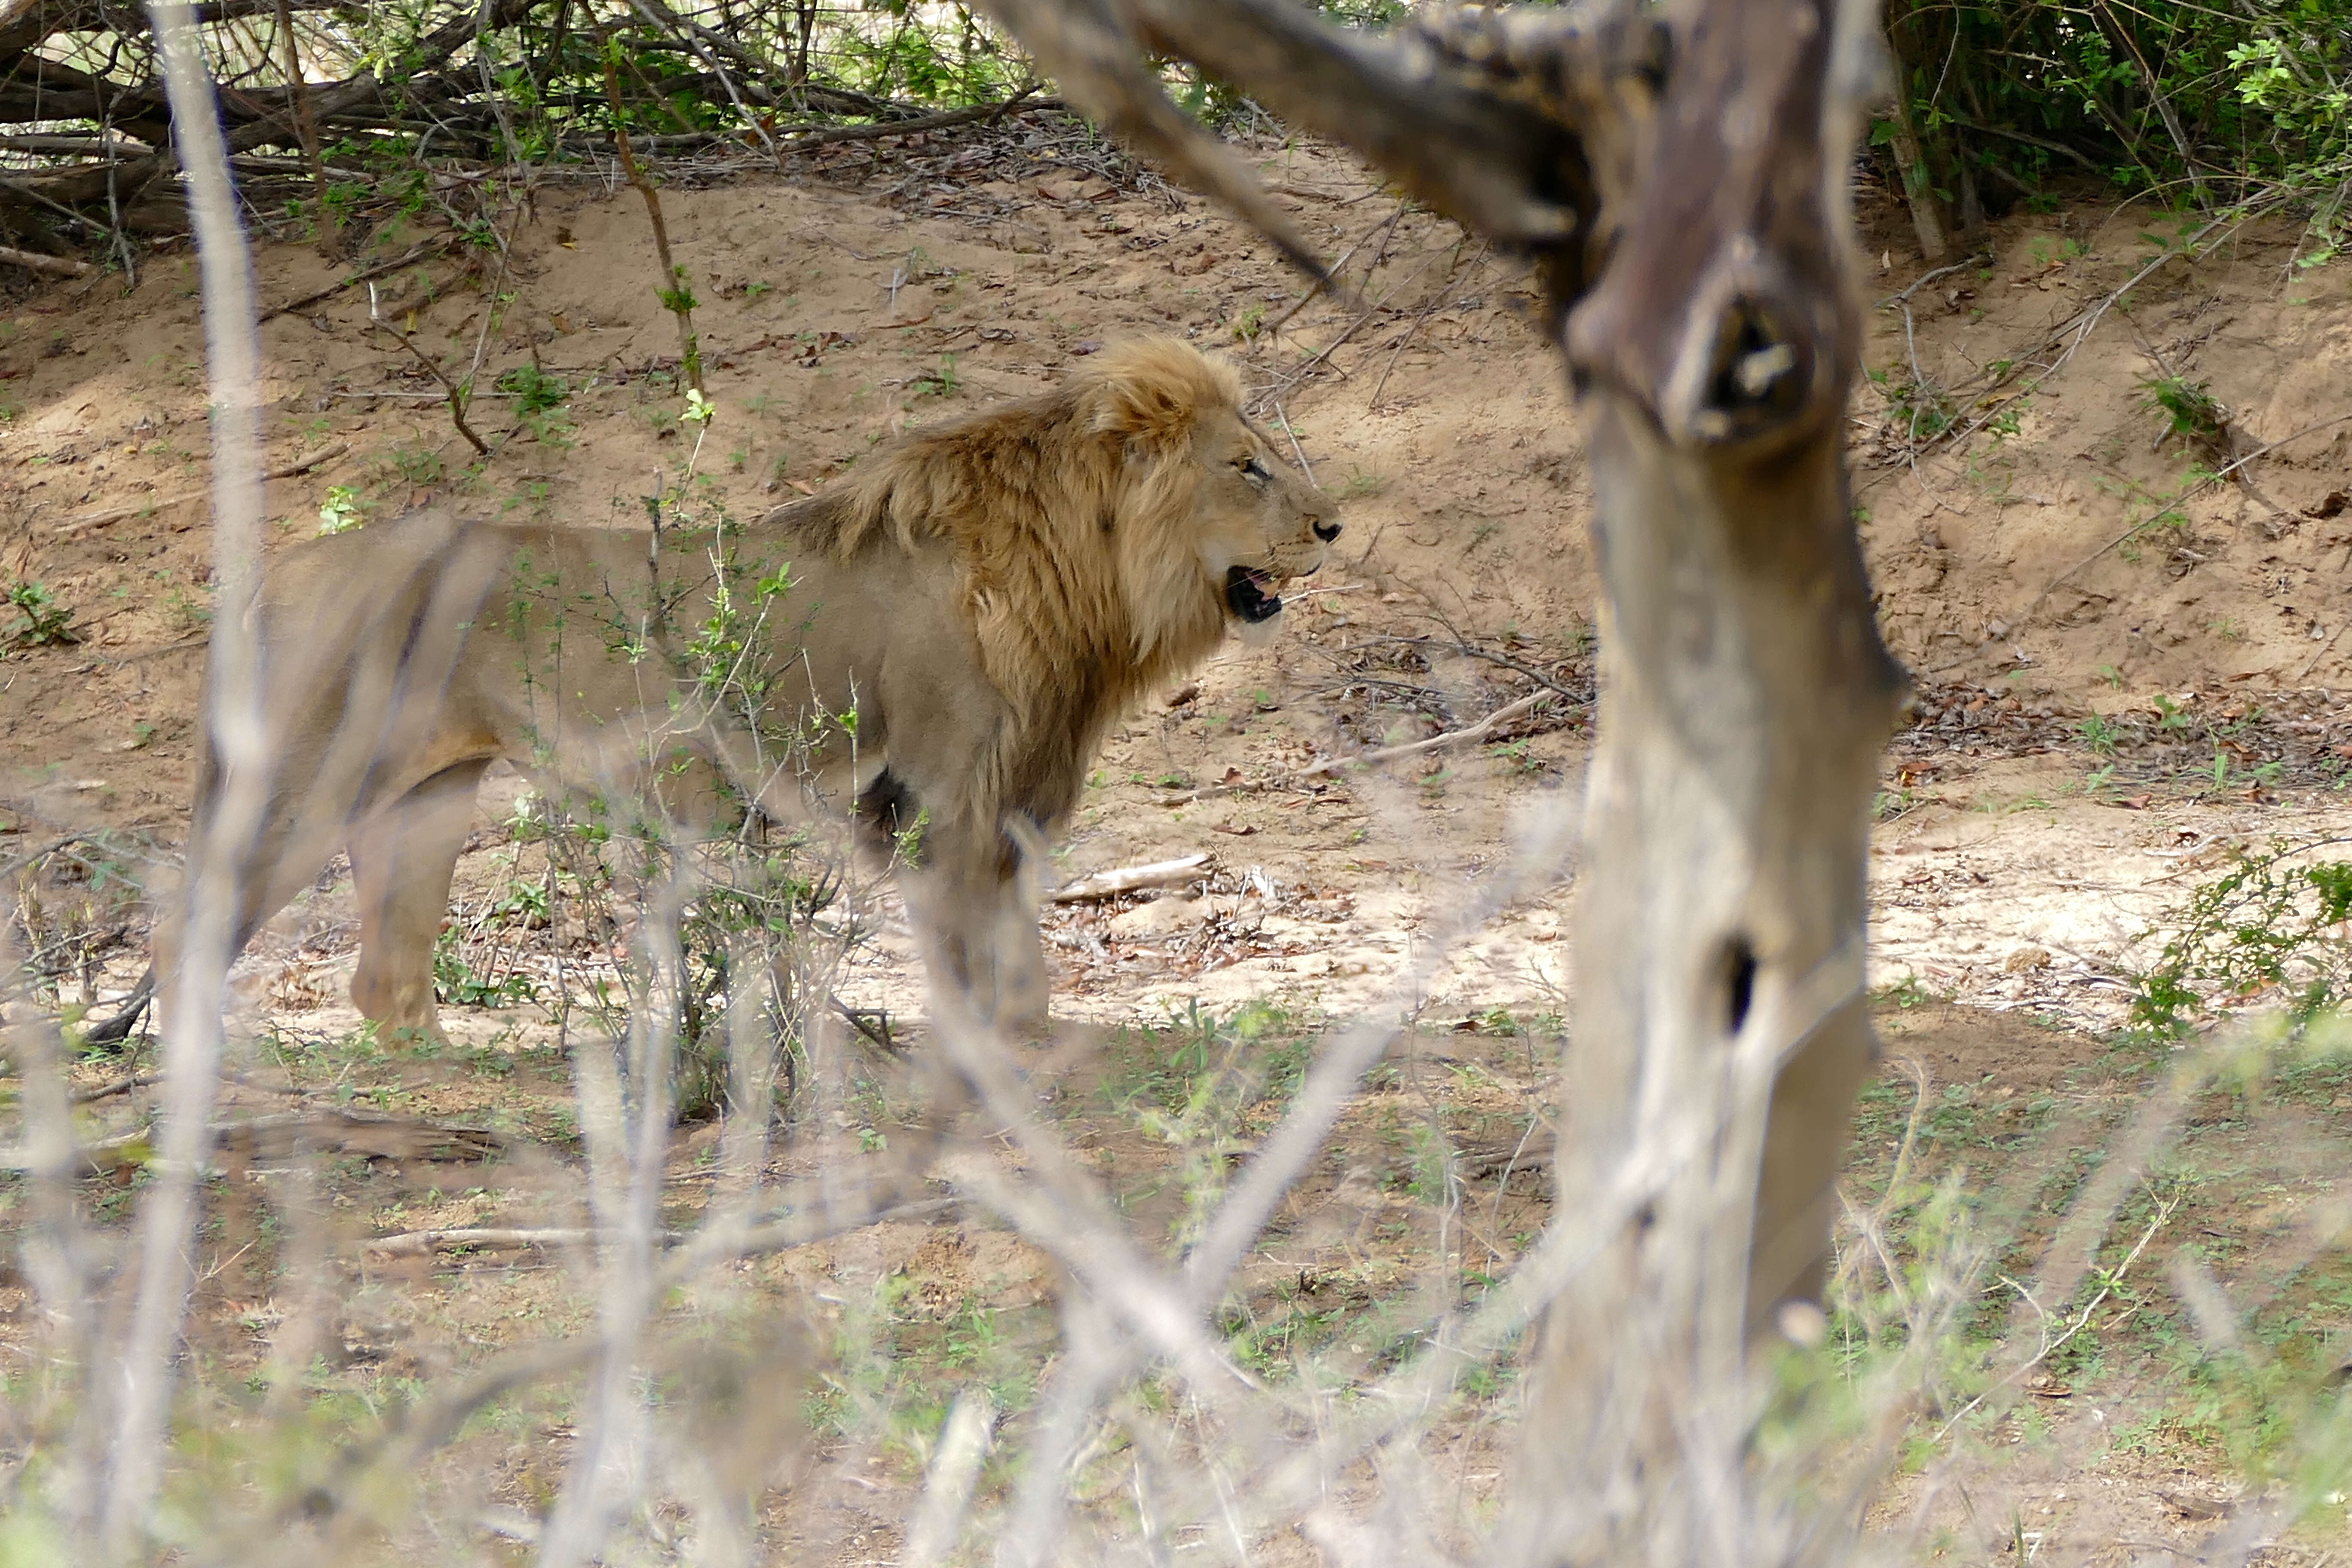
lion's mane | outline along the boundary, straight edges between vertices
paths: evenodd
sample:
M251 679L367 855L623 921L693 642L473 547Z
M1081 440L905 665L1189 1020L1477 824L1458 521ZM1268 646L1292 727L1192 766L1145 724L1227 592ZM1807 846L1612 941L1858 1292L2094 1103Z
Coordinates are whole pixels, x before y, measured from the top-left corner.
M1063 730L1055 718L1093 717L1082 729L1097 731L1147 691L1210 654L1224 634L1224 607L1197 566L1192 517L1202 471L1190 436L1204 412L1239 409L1242 390L1235 372L1174 339L1148 339L1111 348L1055 391L914 434L887 452L852 486L790 510L793 529L844 563L877 547L912 550L925 539L948 542L960 563L963 608L977 640L985 677L1033 729ZM1071 736L1083 752L1097 737Z

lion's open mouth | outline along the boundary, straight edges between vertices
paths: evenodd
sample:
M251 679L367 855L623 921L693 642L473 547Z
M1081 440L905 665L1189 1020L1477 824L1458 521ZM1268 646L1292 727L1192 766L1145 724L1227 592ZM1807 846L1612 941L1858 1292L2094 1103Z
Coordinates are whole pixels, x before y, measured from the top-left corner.
M1244 623L1255 624L1265 622L1281 612L1284 604L1279 596L1265 591L1272 580L1267 574L1253 568L1235 565L1229 570L1224 597L1233 615Z

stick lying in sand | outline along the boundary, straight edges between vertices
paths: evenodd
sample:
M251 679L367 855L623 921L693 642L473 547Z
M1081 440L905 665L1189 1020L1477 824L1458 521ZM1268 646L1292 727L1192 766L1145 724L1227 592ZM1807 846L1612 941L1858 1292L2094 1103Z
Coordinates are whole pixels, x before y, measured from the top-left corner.
M1495 710L1474 724L1418 741L1330 759L1268 779L1205 787L1179 795L1160 797L1157 804L1170 808L1223 795L1285 787L1354 767L1368 767L1483 740L1499 728L1559 694L1548 689L1538 690Z
M1103 900L1131 891L1188 880L1206 866L1212 857L1204 852L1165 861L1111 869L1081 878L1047 895L1048 902L1067 903Z
M162 510L193 500L203 500L212 493L206 489L147 499L132 504L109 508L65 519L56 525L55 532L62 533ZM264 472L263 479L291 478L349 452L347 442L337 440L302 455L289 462Z

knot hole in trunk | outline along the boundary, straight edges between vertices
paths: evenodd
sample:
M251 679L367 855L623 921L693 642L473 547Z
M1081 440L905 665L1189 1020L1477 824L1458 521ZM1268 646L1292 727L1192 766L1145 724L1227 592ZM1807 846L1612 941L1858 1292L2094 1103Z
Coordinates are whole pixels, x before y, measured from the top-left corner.
M1756 435L1795 419L1806 406L1810 388L1809 356L1801 350L1795 335L1782 329L1779 312L1752 298L1736 298L1728 303L1718 321L1712 356L1705 374L1703 397L1692 418L1692 433L1702 440L1721 442Z
M1726 993L1726 1015L1728 1035L1736 1037L1742 1028L1751 1008L1759 964L1753 950L1744 937L1735 935L1726 945L1723 961Z

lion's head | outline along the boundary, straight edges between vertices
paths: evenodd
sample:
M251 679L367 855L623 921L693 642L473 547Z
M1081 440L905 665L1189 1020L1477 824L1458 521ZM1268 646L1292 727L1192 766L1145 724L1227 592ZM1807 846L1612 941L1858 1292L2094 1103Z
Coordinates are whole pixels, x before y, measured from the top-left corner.
M1110 350L1078 377L1076 389L1096 430L1118 437L1130 479L1120 538L1125 579L1149 587L1161 599L1213 597L1234 624L1246 630L1268 628L1284 607L1276 590L1289 579L1316 572L1341 529L1332 500L1276 454L1265 434L1243 414L1241 384L1234 371L1176 340L1152 338ZM1188 555L1200 578L1197 587L1183 584Z
M912 552L927 539L950 542L959 560L974 631L993 684L1026 707L1058 693L1087 709L1112 708L1210 654L1229 626L1263 636L1277 622L1282 584L1318 569L1339 530L1335 502L1283 458L1244 413L1238 375L1179 340L1150 339L1109 348L1090 360L1060 388L911 435L843 491L790 509L799 526L846 558L887 536Z

